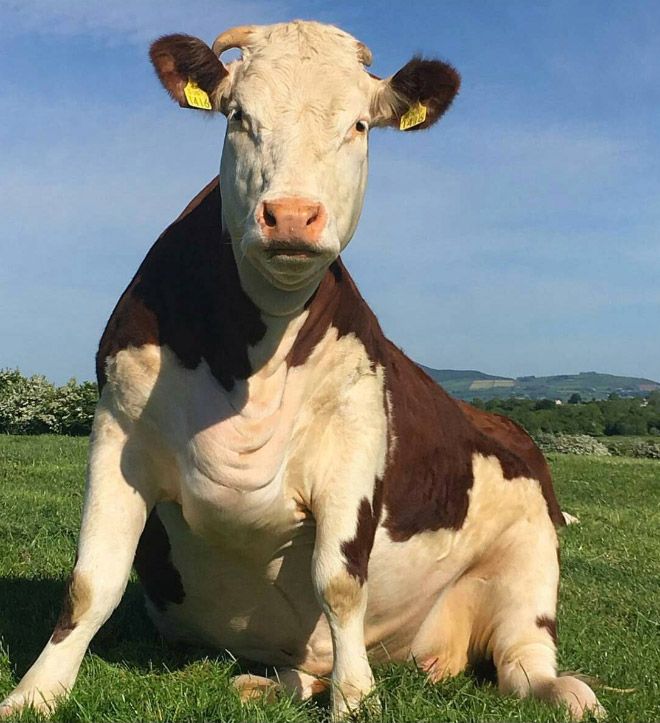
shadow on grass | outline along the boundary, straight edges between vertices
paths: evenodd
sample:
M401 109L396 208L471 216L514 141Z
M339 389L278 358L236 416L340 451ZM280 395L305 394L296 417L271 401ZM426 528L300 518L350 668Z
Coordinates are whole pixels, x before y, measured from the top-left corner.
M209 648L169 642L160 636L147 614L140 584L130 581L120 604L109 620L96 635L90 646L90 651L107 663L124 665L139 673L158 671L167 672L183 669L192 663L207 659L225 663L236 662L236 673L249 672L262 675L272 673L265 666L248 661L237 661L228 654ZM57 619L65 588L65 580L0 577L0 637L8 651L13 674L19 680L36 659L49 638ZM496 684L497 678L492 661L483 661L469 669L470 676L478 687Z
M158 633L146 612L141 588L136 582L130 582L120 604L109 620L96 635L90 646L90 651L108 663L126 665L140 673L161 669L165 672L183 668L192 663L206 658L226 662L231 661L230 657L215 650L165 641ZM13 673L18 681L37 658L50 636L58 616L65 589L65 580L0 577L0 636L9 655Z

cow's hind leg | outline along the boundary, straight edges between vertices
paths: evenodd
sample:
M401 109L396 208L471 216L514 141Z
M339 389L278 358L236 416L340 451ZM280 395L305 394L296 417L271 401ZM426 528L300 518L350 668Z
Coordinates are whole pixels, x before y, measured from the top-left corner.
M56 700L67 692L75 681L84 654L92 638L117 605L126 586L138 540L146 519L148 503L139 481L136 459L129 446L124 432L107 411L99 409L96 416L88 470L88 481L76 565L70 578L62 612L52 635L39 657L14 690L0 705L0 717L15 713L29 705L46 712L53 708Z
M470 659L470 649L480 590L480 581L468 575L464 575L448 589L443 592L420 627L411 647L411 654L416 665L427 674L430 681L434 683L459 674L467 667Z
M558 677L556 667L556 597L559 569L555 535L550 521L521 519L500 538L496 547L475 574L483 580L484 588L473 633L473 646L479 652L492 656L497 671L498 685L501 692L526 697L530 695L557 705L565 705L573 718L580 719L588 710L597 715L604 713L594 693L584 682L570 676Z

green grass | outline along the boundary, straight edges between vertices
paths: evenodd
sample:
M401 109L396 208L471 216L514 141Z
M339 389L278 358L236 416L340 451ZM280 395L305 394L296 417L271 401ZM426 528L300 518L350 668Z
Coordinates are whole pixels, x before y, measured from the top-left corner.
M605 685L597 691L612 721L660 721L660 461L557 456L551 459L563 508L580 517L583 523L562 532L562 572L559 657L561 669L588 673ZM82 499L86 446L85 439L57 437L0 437L0 697L5 696L37 656L51 631L74 556ZM71 698L59 707L52 719L59 721L327 721L328 707L315 703L298 704L284 697L273 703L240 704L228 681L239 668L227 657L208 650L169 646L160 640L146 616L137 583L131 582L122 604L94 640ZM463 675L440 685L430 687L421 674L407 667L394 665L375 670L383 707L382 714L370 720L397 721L564 721L565 713L535 702L499 697L493 685ZM16 720L36 720L34 713L27 713ZM619 692L610 688L635 689L632 693Z

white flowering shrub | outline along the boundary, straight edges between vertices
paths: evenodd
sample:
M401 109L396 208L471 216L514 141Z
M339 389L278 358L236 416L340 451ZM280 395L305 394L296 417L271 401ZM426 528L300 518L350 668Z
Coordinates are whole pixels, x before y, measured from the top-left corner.
M588 435L578 434L579 435L549 434L540 433L534 436L534 439L543 452L554 452L568 454L602 456L609 456L610 452L607 446L598 440Z
M633 438L632 439L626 438L619 439L615 438L609 438L606 441L610 453L615 456L625 456L637 458L641 458L660 459L660 442Z
M55 425L52 431L57 433L71 435L85 435L90 433L96 404L98 399L98 393L96 384L89 382L78 383L72 379L63 386L56 388L51 405L52 413L55 420Z
M80 435L90 434L92 421L98 394L96 384L89 382L79 384L73 379L63 386L56 387L40 374L25 378L18 370L0 370L0 433L17 434L30 434L53 433Z
M18 370L0 370L0 431L7 433L20 434L35 434L48 432L52 430L55 423L55 419L52 413L52 403L55 393L53 385L43 376L37 375L27 378L22 376Z

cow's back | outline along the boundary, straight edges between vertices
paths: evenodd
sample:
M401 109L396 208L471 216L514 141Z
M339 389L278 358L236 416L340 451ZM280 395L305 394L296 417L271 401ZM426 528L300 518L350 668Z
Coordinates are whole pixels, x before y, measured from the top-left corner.
M534 477L539 480L548 508L548 512L554 524L558 526L563 526L565 521L555 494L550 468L542 452L526 431L511 419L506 416L482 410L466 402L458 400L458 404L463 412L473 425L483 433L495 439L502 445L514 451L521 459L525 460Z

